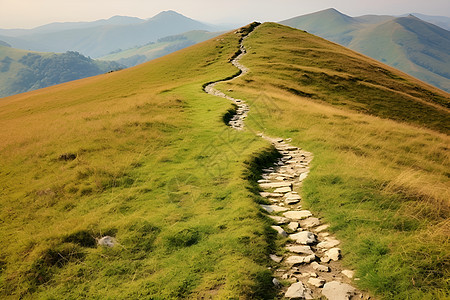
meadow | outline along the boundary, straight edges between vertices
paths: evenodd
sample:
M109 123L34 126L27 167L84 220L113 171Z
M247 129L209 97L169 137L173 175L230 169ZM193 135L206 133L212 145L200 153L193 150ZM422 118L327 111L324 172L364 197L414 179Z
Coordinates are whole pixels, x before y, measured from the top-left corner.
M259 298L271 288L271 275L267 268L269 224L262 216L242 175L248 167L243 163L268 146L251 133L238 133L222 124L222 116L232 104L202 92L202 84L231 75L237 71L227 62L238 49L239 34L230 33L207 42L137 67L6 98L0 102L0 154L1 260L0 293L2 299L80 299L128 299L132 298L173 299L214 296L220 298ZM113 236L119 244L113 248L96 247L96 239L106 235Z

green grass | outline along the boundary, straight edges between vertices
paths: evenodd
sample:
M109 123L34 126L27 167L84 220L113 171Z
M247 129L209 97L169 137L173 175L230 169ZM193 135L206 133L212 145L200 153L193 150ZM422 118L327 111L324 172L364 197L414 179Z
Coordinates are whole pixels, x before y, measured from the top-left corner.
M228 61L238 48L239 35L231 33L205 43L137 67L7 98L0 102L1 143L0 148L1 223L0 232L0 294L2 299L76 299L80 298L111 299L149 298L156 299L176 299L214 296L220 298L260 298L271 293L271 274L267 270L269 245L267 237L269 225L260 212L251 189L252 185L243 176L248 173L245 162L268 146L251 132L239 133L223 125L222 115L233 106L222 99L205 94L202 89L203 83L232 75L237 71ZM112 249L96 247L92 241L104 235L113 235L120 244Z
M449 259L449 182L448 129L449 123L447 106L449 102L448 94L426 86L408 76L356 53L303 32L267 22L260 27L244 42L249 50L241 62L251 69L250 73L230 83L223 83L217 87L223 90L234 90L230 94L234 97L247 100L251 109L247 122L252 130L264 130L268 135L293 139L292 143L314 153L311 172L303 186L304 205L331 225L331 230L341 239L345 265L356 269L360 280L354 283L382 299L444 299L448 297Z

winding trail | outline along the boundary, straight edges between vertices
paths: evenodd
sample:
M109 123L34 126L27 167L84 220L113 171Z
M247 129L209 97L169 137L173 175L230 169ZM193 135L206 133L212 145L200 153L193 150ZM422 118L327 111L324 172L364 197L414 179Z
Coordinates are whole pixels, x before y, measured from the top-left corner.
M285 248L278 252L283 255L270 254L270 258L276 265L273 275L273 283L279 290L279 298L296 299L316 299L324 296L329 300L352 299L371 299L368 295L351 286L351 279L354 275L353 271L343 269L339 261L341 257L341 251L337 246L341 243L327 231L329 225L321 223L320 219L314 217L310 211L302 209L300 192L303 180L309 175L309 165L313 158L313 154L288 144L291 139L273 138L261 134L257 134L271 143L281 154L281 158L276 161L273 166L263 170L262 178L258 182L262 191L260 195L268 200L271 205L260 205L274 222L272 228L278 232L279 238L286 239ZM214 88L217 83L229 81L244 75L250 70L241 64L240 60L246 53L243 42L250 32L241 39L240 48L240 53L231 63L242 71L233 78L214 82L207 85L204 89L208 94L224 98L231 101L237 105L237 111L229 123L229 126L237 130L244 130L244 121L249 111L249 106L241 99L235 99ZM289 283L288 287L280 282Z

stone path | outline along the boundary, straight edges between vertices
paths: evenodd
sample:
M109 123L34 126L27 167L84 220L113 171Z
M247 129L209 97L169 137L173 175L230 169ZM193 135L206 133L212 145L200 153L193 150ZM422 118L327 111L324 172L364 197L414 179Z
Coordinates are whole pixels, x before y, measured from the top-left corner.
M355 273L350 270L344 270L339 263L341 252L339 248L340 242L327 231L329 225L324 224L309 211L302 209L300 192L303 180L309 175L309 165L313 158L313 154L288 144L291 139L271 138L262 134L258 135L272 143L282 156L273 166L263 170L262 178L258 182L262 191L260 195L265 198L269 204L261 206L273 221L273 228L278 234L279 238L287 240L281 255L271 254L270 257L277 267L274 271L273 283L280 290L279 298L296 299L316 299L322 297L332 300L349 299L371 299L368 295L354 288L350 283ZM237 112L228 125L237 130L244 130L244 121L249 110L248 105L242 100L231 97L214 88L216 84L224 81L219 81L205 86L205 92L230 100L237 105ZM246 74L249 70L238 62L246 52L241 41L241 54L231 62L243 72L235 78ZM289 283L286 287L280 282Z

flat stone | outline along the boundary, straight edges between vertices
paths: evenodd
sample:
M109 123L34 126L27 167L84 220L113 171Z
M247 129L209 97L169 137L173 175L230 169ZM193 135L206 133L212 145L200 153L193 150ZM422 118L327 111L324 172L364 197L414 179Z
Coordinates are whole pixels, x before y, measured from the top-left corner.
M274 193L287 193L292 191L291 187L281 187L276 189L275 188Z
M351 279L354 277L354 273L356 272L349 270L343 270L341 273L345 275L347 277Z
M310 277L316 278L319 276L317 274L313 272L314 273L310 273Z
M325 284L322 291L322 294L330 300L347 300L351 299L352 296L356 295L356 289L351 286L347 284L336 281L332 281Z
M299 223L297 222L290 222L287 226L288 229L292 232L298 231L297 230L299 226Z
M270 196L271 193L267 192L260 192L260 196L265 198Z
M326 224L322 225L318 227L313 231L317 232L321 232L329 228L329 224Z
M309 277L308 283L316 287L320 288L325 284L325 280L319 278L315 278L311 277L310 279Z
M292 182L284 181L285 182L280 182L264 183L260 184L260 187L264 189L278 188L283 187L290 187L292 186Z
M301 282L296 282L289 287L284 296L289 299L313 299L311 290L310 290Z
M270 193L270 197L279 198L283 197L285 195L281 193Z
M287 179L284 177L278 176L280 177L276 177L275 179L281 181L283 181Z
M285 263L292 266L301 264L306 263L310 263L310 262L315 260L316 258L315 254L310 254L312 255L304 256L299 256L295 255L287 257L285 261Z
M289 219L285 218L286 217L276 216L270 216L269 214L269 218L270 218L276 222L276 224L280 225L289 223Z
M297 193L293 192L290 193L286 194L286 200L289 199L294 199L301 200L300 194L299 196Z
M305 245L314 243L317 241L315 236L314 233L307 231L303 231L301 232L289 235L289 238L296 241L297 243Z
M279 233L278 234L284 237L286 237L289 235L279 226L274 226L276 225L270 227Z
M308 173L306 172L301 174L300 175L298 180L300 181L300 182L304 180L308 175Z
M310 246L304 245L306 246L295 245L297 246L290 246L286 247L287 250L291 252L301 254L305 254L309 255L314 254Z
M328 266L320 265L320 264L316 262L312 262L311 265L314 270L321 272L330 272L330 268Z
M270 183L271 181L267 179L261 179L256 182L260 183Z
M312 216L312 213L310 211L306 210L302 210L300 211L289 211L284 213L283 215L287 218L294 220L302 220Z
M273 254L270 254L269 256L271 260L272 260L277 263L280 263L283 259L283 257L282 256L278 256Z
M308 217L310 218L305 219L300 222L301 227L304 228L309 228L314 227L320 225L320 220L318 218L312 217Z
M114 247L117 242L115 238L110 236L105 236L101 238L96 242L101 246L108 247Z
M340 241L337 240L333 238L327 237L325 240L317 244L317 247L320 248L325 249L329 249L334 247L340 244Z
M299 200L301 199L293 198L290 197L286 199L285 202L287 205L291 205L296 204L301 201Z
M297 147L289 146L284 150L291 151L295 151L300 149Z
M341 250L338 248L332 248L325 252L325 257L328 257L330 260L337 261L341 258Z
M283 212L289 210L286 208L275 205L262 205L261 203L261 207L269 213L276 212Z

